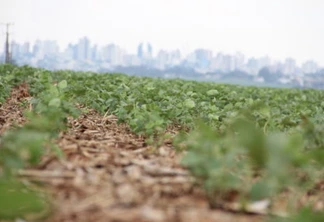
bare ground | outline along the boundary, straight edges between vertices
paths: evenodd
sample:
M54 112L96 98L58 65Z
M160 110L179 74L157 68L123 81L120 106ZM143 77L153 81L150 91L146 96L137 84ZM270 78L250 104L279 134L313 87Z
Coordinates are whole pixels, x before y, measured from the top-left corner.
M48 222L71 221L181 221L236 221L240 222L247 221L264 221L264 217L259 215L235 213L218 209L210 209L204 192L198 187L193 185L192 179L187 170L180 166L181 154L175 152L171 144L165 144L156 149L146 144L143 139L131 133L126 125L117 124L117 118L113 116L102 116L93 110L89 110L77 119L69 119L67 132L62 132L56 142L65 155L65 159L60 160L53 156L45 156L37 168L22 171L21 176L44 184L44 189L50 194L53 204L53 212L47 220ZM27 86L21 86L14 89L12 95L0 109L0 134L11 127L13 123L24 124L22 112L26 107L20 106L22 100L28 99Z
M23 111L27 108L23 105L23 101L29 102L28 101L29 97L28 88L27 84L24 83L12 89L11 95L6 101L5 103L1 104L0 105L0 135L2 135L5 131L9 129L14 125L21 126L25 121L25 119L23 115Z

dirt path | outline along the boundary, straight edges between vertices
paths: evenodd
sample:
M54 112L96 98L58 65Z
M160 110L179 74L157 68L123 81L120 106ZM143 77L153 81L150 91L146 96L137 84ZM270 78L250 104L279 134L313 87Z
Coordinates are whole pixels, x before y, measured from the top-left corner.
M56 204L57 212L47 221L235 221L233 220L244 221L260 220L260 217L234 214L217 210L210 210L204 194L197 188L193 187L190 176L187 171L179 165L180 155L176 153L171 146L165 145L155 149L145 144L143 140L130 133L126 126L117 124L117 119L113 116L103 117L91 109L87 114L81 116L77 119L69 121L70 129L59 137L58 144L66 155L66 161L59 161L55 159L47 158L40 167L41 173L38 178L46 182Z
M0 135L4 134L3 133L14 125L21 126L25 121L25 119L23 115L23 112L27 107L22 104L28 104L29 95L28 90L27 84L22 84L12 89L11 94L11 95L6 101L6 102L1 105L0 106Z
M44 182L45 188L52 196L55 212L48 218L47 222L76 221L172 221L207 221L236 221L240 222L247 221L262 221L262 217L253 215L242 214L210 209L204 193L199 188L192 185L192 180L187 171L180 166L179 162L181 155L176 153L171 145L166 144L156 149L146 145L142 139L130 133L125 125L118 125L116 116L102 116L93 110L89 110L86 114L81 115L77 120L69 119L69 129L57 138L57 143L66 156L66 160L59 160L52 156L45 156L42 162L37 168L26 170L24 176L32 180ZM21 124L25 121L22 114L23 108L20 104L22 99L28 97L24 88L16 88L10 98L0 109L0 133L4 132L15 122Z

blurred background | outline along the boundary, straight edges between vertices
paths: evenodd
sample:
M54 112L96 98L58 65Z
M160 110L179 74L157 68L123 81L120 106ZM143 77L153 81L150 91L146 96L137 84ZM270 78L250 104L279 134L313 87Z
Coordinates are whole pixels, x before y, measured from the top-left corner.
M318 0L194 0L87 0L0 0L0 20L1 24L0 47L0 63L9 62L19 65L26 65L54 70L63 69L104 72L121 72L133 75L141 75L168 78L178 78L246 84L292 87L305 87L322 88L324 84L324 47L322 43L324 38L324 1Z

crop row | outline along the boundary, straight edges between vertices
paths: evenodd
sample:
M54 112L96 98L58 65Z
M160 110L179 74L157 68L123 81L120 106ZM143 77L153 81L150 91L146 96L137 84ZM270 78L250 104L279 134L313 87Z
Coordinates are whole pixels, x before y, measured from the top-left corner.
M284 89L249 87L202 82L186 81L177 79L169 80L130 76L119 74L105 74L65 71L53 72L27 67L0 66L1 90L0 103L9 95L10 87L25 80L30 86L30 92L33 97L32 103L34 110L29 119L36 119L35 115L43 115L46 123L33 120L33 132L45 131L51 135L64 128L64 119L69 115L73 115L77 113L71 104L80 103L96 109L103 114L108 113L116 115L121 122L126 122L135 133L155 137L163 136L168 127L177 127L180 133L174 139L174 146L180 150L188 150L182 162L197 179L206 190L212 207L218 206L230 192L236 191L238 200L244 204L248 200L259 200L271 198L289 187L303 193L311 189L323 178L324 152L324 140L322 136L324 132L324 92L317 90Z

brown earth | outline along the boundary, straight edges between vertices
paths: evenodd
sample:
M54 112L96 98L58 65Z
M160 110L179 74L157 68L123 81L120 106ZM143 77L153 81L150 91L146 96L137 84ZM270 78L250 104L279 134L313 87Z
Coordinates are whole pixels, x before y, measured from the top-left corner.
M50 222L73 221L179 221L185 222L190 221L216 221L264 221L264 216L250 214L238 213L217 209L210 209L207 199L202 190L198 187L193 185L193 180L186 169L179 164L182 155L175 151L171 144L166 143L157 148L147 145L142 138L132 134L126 125L118 124L116 116L101 116L95 110L89 110L76 119L70 118L68 122L69 127L66 132L62 132L56 142L65 155L65 159L60 160L53 156L45 156L37 168L20 171L20 176L33 181L43 182L46 191L50 194L53 204L53 212L46 221ZM15 88L10 98L0 107L0 133L4 133L13 123L24 124L22 112L26 107L19 105L24 100L28 99L28 91L24 90L27 85Z
M27 105L28 103L29 98L30 99L28 91L28 87L26 83L24 83L12 89L11 95L6 101L5 103L1 104L0 105L0 135L4 134L3 133L14 125L21 126L25 121L25 119L23 115L23 111L27 108L23 104L24 101Z
M58 144L66 155L66 161L59 161L55 159L46 159L40 167L41 179L46 182L56 204L56 213L47 221L231 221L235 220L244 221L258 221L260 217L248 215L243 215L209 209L207 201L202 191L192 185L192 180L188 172L179 165L180 155L169 145L164 145L158 148L147 146L142 139L130 133L126 126L117 124L117 118L113 116L103 117L91 109L87 114L82 115L78 119L69 121L70 129L59 137ZM49 175L44 175L45 171Z

